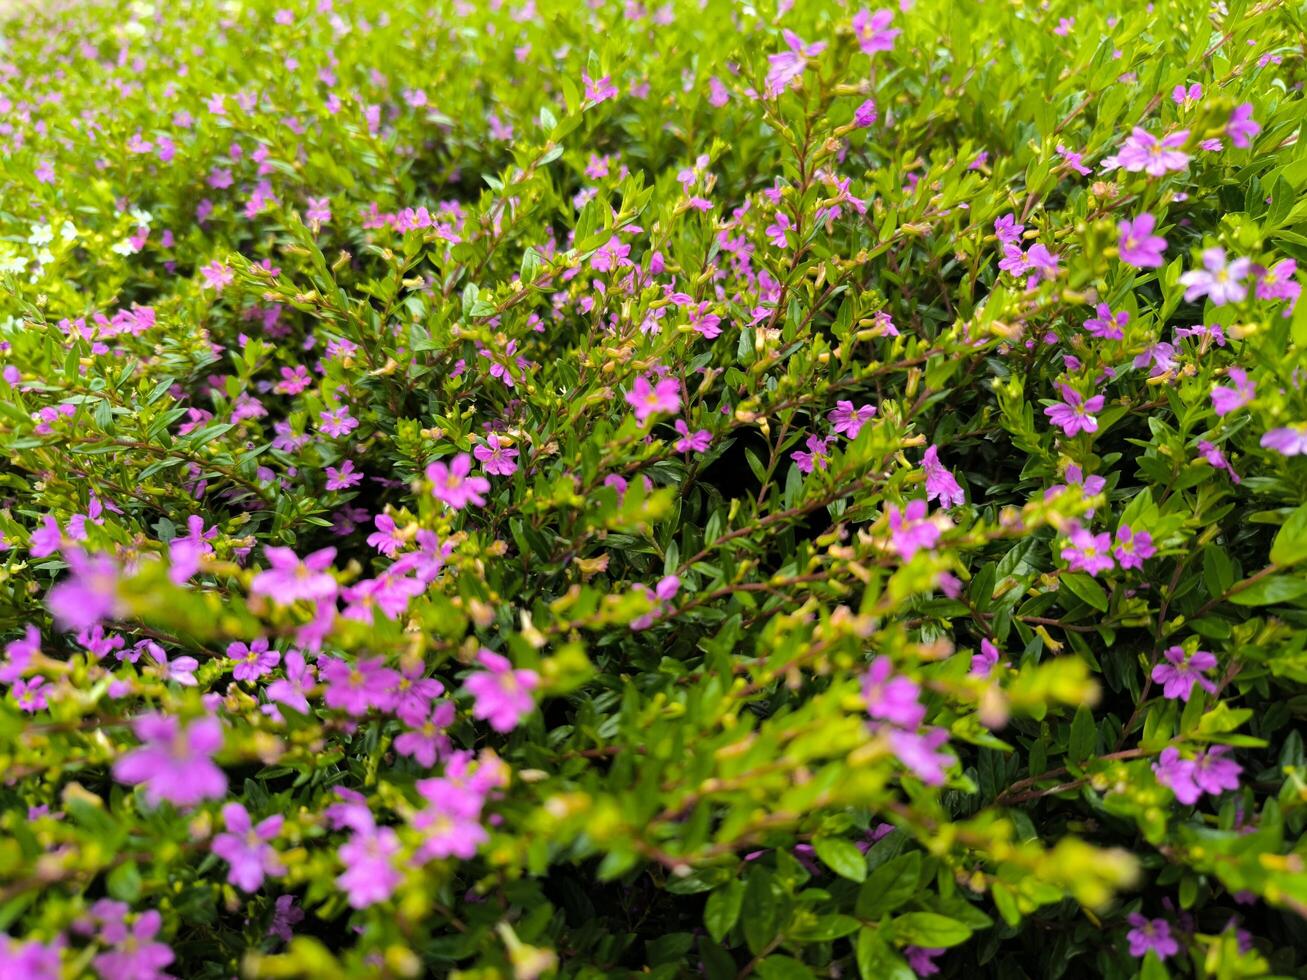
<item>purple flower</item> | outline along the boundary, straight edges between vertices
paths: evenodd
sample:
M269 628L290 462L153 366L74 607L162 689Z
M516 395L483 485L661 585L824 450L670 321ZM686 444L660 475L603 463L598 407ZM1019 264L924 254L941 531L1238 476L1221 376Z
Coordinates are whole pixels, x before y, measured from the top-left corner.
M869 127L875 123L878 117L876 102L870 99L866 99L855 110L853 122L856 127L863 128Z
M411 729L399 735L394 742L395 751L401 755L416 759L419 764L428 768L434 765L438 757L449 753L451 743L444 731L455 721L455 707L452 701L445 700L436 704L428 716Z
M832 437L822 439L815 435L809 435L805 442L808 451L793 451L791 456L800 472L806 474L810 474L814 468L825 469L829 459L828 450L828 443Z
M485 445L478 445L473 448L473 454L482 464L485 471L493 475L510 476L517 471L518 466L515 460L518 455L518 450L502 442L494 432L487 435Z
M1191 301L1206 295L1214 305L1220 306L1230 302L1241 302L1247 296L1247 288L1243 283L1252 269L1252 261L1247 258L1239 258L1227 263L1225 250L1217 246L1202 251L1203 270L1191 270L1181 275L1179 281L1187 287L1183 299Z
M903 949L903 954L911 970L919 977L925 977L939 973L939 967L934 963L934 959L943 954L946 950L926 948L914 946L908 946Z
M303 655L300 651L292 649L286 653L284 668L285 677L274 681L267 686L266 695L271 700L294 709L301 714L307 715L311 711L305 694L314 686L314 669L307 665Z
M643 424L651 414L662 412L674 413L679 411L681 405L679 384L673 378L663 378L657 381L656 385L651 385L647 377L642 375L636 378L631 390L625 394L626 401L633 407L638 422Z
M828 413L827 418L833 425L834 433L846 435L850 440L856 439L861 430L877 413L877 408L867 403L856 408L850 400L838 400L836 408Z
M1169 924L1162 918L1150 920L1138 913L1131 913L1128 917L1128 921L1133 928L1127 933L1130 955L1143 958L1151 949L1162 961L1179 952L1179 944L1171 933Z
M1231 480L1236 484L1241 482L1240 478L1219 448L1210 442L1204 440L1199 442L1197 448L1208 463L1216 469L1227 471Z
M233 802L224 806L222 812L227 831L215 837L211 846L212 852L230 865L227 881L246 892L255 892L260 888L265 875L282 875L284 870L273 847L268 843L277 836L283 823L282 815L272 815L254 826L246 809L241 803Z
M1201 84L1194 83L1187 88L1182 84L1176 85L1173 90L1172 95L1173 101L1178 105L1183 106L1190 103L1195 103L1202 98L1203 88Z
M63 944L62 938L47 945L36 940L18 941L0 932L0 976L17 980L60 980L65 975L60 966L60 950Z
M271 671L280 661L280 653L275 650L270 650L268 640L262 637L256 639L248 646L242 642L232 642L227 649L227 656L237 662L232 676L237 680L255 680Z
M320 420L319 429L325 434L334 438L346 435L359 426L359 421L350 416L348 407L342 407L337 409L321 412L319 416Z
M339 848L338 855L346 870L335 881L347 894L350 907L360 909L388 899L403 877L393 866L392 859L400 850L400 842L394 830L388 827L379 828L365 824L362 829L357 829L351 840Z
M54 517L47 515L42 518L42 526L33 532L30 539L29 552L32 558L43 558L55 553L59 550L62 540L62 534L59 522Z
M1215 796L1225 791L1237 789L1242 768L1233 760L1224 757L1230 750L1225 746L1217 746L1199 753L1192 761L1181 757L1176 747L1165 748L1152 768L1159 782L1171 789L1178 801L1185 805L1194 805L1205 792Z
M618 89L612 84L610 75L605 75L598 79L592 79L584 70L581 75L585 90L584 99L594 104L599 104L618 95Z
M1217 658L1210 652L1198 650L1189 655L1179 646L1171 646L1162 654L1167 662L1157 664L1152 671L1152 680L1163 685L1163 693L1166 698L1187 702L1192 694L1193 687L1196 683L1212 694L1216 693L1216 684L1201 675L1217 666Z
M1255 394L1255 386L1242 369L1236 366L1231 366L1228 371L1228 378L1234 382L1234 387L1216 386L1212 389L1211 398L1214 411L1220 417L1237 410L1251 401Z
M890 743L896 757L925 784L934 786L942 785L945 780L944 770L952 761L952 756L938 750L948 739L947 729L933 728L922 734L893 728L889 733Z
M234 281L234 271L221 262L214 260L205 266L201 267L200 271L205 281L205 287L213 290L219 294Z
M959 506L965 502L965 495L952 473L939 462L937 446L930 445L923 456L923 466L928 500L937 500L942 507Z
M174 953L168 945L152 941L162 925L162 918L158 910L150 910L137 918L129 934L122 928L114 950L96 956L93 961L103 980L162 980L169 975L162 971L174 961Z
M1113 550L1113 554L1121 568L1125 570L1142 568L1143 561L1156 553L1150 533L1146 531L1133 531L1129 525L1123 524L1118 527L1116 534L1116 544Z
M1044 413L1054 425L1060 426L1067 437L1072 437L1081 432L1096 432L1099 424L1093 414L1101 410L1105 402L1103 395L1096 395L1087 399L1068 385L1058 384L1064 404L1056 404L1045 408Z
M292 926L303 920L304 914L302 909L295 907L295 895L283 895L278 897L274 905L273 919L268 930L268 935L277 937L288 943L293 939Z
M925 709L919 702L920 687L908 677L893 674L893 667L889 658L883 655L873 661L863 679L862 693L870 717L907 729L915 729L924 721Z
M145 798L153 805L165 800L184 808L209 798L221 798L227 791L227 777L211 758L223 745L222 727L217 718L207 716L198 719L183 728L176 717L150 713L135 720L134 731L144 745L119 759L113 766L114 777L120 782L128 784L145 784Z
M864 9L859 11L853 16L851 24L854 33L864 54L871 55L877 52L892 50L895 38L901 33L901 29L889 28L894 16L893 10L881 9L871 12Z
M531 692L539 685L539 676L535 671L527 669L513 669L510 660L483 647L478 658L486 670L472 673L465 681L465 688L474 698L474 717L488 721L494 730L502 733L514 730L521 718L535 709Z
M1124 339L1123 327L1128 324L1130 318L1128 312L1124 310L1114 313L1106 303L1098 303L1095 309L1096 317L1088 319L1084 322L1084 327L1089 334L1100 339L1113 340L1119 340Z
M334 600L340 586L328 571L336 553L336 548L325 548L308 555L303 561L288 547L266 547L263 552L271 567L255 576L250 587L252 594L268 596L280 604L287 605L299 600Z
M928 507L926 500L914 499L900 512L899 508L893 505L888 505L887 514L893 548L903 560L910 560L918 550L932 550L938 542L941 535L940 528L927 517Z
M1256 289L1257 298L1263 300L1283 300L1287 301L1283 316L1288 317L1293 311L1301 292L1301 287L1294 277L1296 272L1296 261L1292 259L1283 259L1272 267L1261 272Z
M341 709L354 716L363 716L373 707L383 711L390 710L394 702L393 692L399 680L399 673L384 666L384 658L378 657L361 659L353 666L338 658L324 657L320 659L321 678L326 686L324 700L328 707Z
M1111 554L1111 539L1108 533L1104 532L1097 535L1077 524L1070 531L1067 544L1061 550L1061 558L1068 562L1069 570L1073 572L1085 572L1093 576L1112 569L1114 564Z
M1180 149L1188 139L1189 130L1180 130L1158 139L1140 127L1136 126L1114 158L1115 165L1132 172L1145 172L1154 177L1161 176L1170 171L1178 171L1187 167L1190 157Z
M1307 425L1296 425L1269 430L1261 437L1260 444L1262 448L1271 449L1285 456L1307 455Z
M1226 134L1235 146L1241 148L1248 148L1251 144L1251 138L1261 131L1262 127L1252 118L1253 107L1251 103L1243 103L1234 110L1226 126Z
M458 453L448 465L443 461L435 461L426 468L426 476L432 487L433 496L455 510L460 510L469 505L484 506L487 500L481 495L490 491L490 482L483 477L469 475L472 467L472 457L465 453Z
M340 468L330 466L326 467L327 478L326 489L336 491L350 488L363 481L363 474L355 471L353 461L346 459Z
M826 42L818 42L807 46L793 31L783 30L783 37L790 50L769 56L769 70L766 80L766 93L768 98L778 98L805 71L809 58L819 54L827 47Z
M675 428L681 438L676 441L675 446L677 452L688 453L694 452L701 453L707 450L711 444L712 436L708 430L704 429L698 430L692 433L684 420L678 418L675 423Z
M1157 268L1164 264L1163 254L1167 246L1165 238L1152 234L1157 222L1154 216L1146 212L1129 221L1123 221L1118 224L1118 251L1121 262L1139 268Z
M980 646L980 652L972 656L970 672L974 677L987 677L1000 658L999 649L987 638L982 638Z

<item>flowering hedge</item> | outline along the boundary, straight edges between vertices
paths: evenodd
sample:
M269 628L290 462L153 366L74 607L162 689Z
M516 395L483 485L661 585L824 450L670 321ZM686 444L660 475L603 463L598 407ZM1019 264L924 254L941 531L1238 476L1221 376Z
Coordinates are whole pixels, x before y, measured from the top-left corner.
M84 2L11 13L0 52L0 483L0 631L0 977L612 977L1203 976L1303 975L1307 905L1307 762L1307 315L1295 262L1307 258L1303 8L1292 3L907 1L883 10L833 3L300 0Z

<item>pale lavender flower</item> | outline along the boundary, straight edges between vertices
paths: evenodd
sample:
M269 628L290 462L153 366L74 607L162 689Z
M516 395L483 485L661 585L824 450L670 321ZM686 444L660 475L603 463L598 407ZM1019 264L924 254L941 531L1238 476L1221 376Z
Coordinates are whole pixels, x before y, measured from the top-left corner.
M1260 132L1262 127L1252 118L1253 107L1251 103L1243 103L1234 110L1226 126L1226 133L1235 147L1246 148L1251 147L1251 138Z
M1243 283L1252 269L1252 261L1247 258L1238 258L1228 263L1224 248L1214 247L1202 251L1203 270L1189 270L1180 276L1180 283L1186 286L1184 297L1186 301L1193 301L1206 295L1214 305L1220 306L1230 302L1242 302L1247 294L1247 287Z
M928 500L938 500L941 507L961 506L965 501L964 492L951 472L939 462L937 446L930 445L923 456L923 466Z
M1156 268L1162 266L1164 261L1163 254L1167 246L1166 238L1152 234L1156 226L1156 220L1154 216L1146 212L1130 220L1118 223L1118 253L1121 261L1136 268Z
M1211 398L1214 411L1220 417L1237 410L1250 402L1255 395L1255 384L1249 380L1246 372L1236 366L1231 366L1228 371L1228 377L1234 383L1234 387L1216 386L1212 389Z
M830 411L827 416L828 420L832 423L835 433L846 435L850 440L856 439L861 430L877 413L877 408L870 404L864 404L856 408L850 400L838 400L836 408Z
M1273 450L1285 456L1307 455L1307 423L1269 430L1261 437L1260 447Z

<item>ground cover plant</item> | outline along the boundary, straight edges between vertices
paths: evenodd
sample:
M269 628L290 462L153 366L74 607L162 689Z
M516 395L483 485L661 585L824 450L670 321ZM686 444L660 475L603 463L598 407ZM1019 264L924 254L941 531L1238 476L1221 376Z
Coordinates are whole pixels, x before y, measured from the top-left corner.
M911 0L884 9L832 2L265 0L82 2L11 9L0 38L0 977L762 977L1246 977L1307 975L1307 760L1307 316L1296 262L1307 259L1303 6L1292 2Z

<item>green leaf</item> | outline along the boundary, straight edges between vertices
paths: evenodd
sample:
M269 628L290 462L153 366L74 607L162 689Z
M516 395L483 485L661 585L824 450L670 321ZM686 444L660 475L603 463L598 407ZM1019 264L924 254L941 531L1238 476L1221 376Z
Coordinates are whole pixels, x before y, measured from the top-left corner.
M818 837L813 840L813 846L818 856L825 864L842 877L857 882L863 882L867 876L866 858L852 842L839 838L826 838Z
M756 955L768 945L779 931L781 920L781 891L772 874L765 869L755 868L747 881L742 904L743 926L746 944L751 952Z
M745 893L745 884L738 880L734 880L712 892L705 903L704 922L709 933L715 941L720 942L738 920Z
M1077 710L1072 723L1068 751L1068 758L1074 762L1081 762L1090 758L1094 753L1097 731L1092 711L1085 705L1081 705Z
M859 891L855 910L858 917L864 920L876 920L900 907L915 894L920 878L922 856L919 851L912 851L894 858L875 869Z
M916 980L916 976L906 962L880 935L876 929L863 928L859 934L855 949L857 964L863 980Z
M1231 595L1229 601L1237 605L1246 606L1260 606L1292 601L1307 593L1307 576L1272 575L1258 581L1252 585Z
M141 893L142 881L139 869L134 861L128 861L113 869L106 878L106 886L109 893L112 897L129 904L135 903L139 898Z
M1278 532L1273 542L1270 553L1271 562L1282 567L1291 566L1307 558L1307 503L1292 513Z
M1107 611L1109 603L1108 596L1102 587L1089 575L1082 573L1062 574L1060 581L1074 595L1093 608L1102 611Z
M896 918L892 923L892 928L895 938L903 942L927 948L946 948L958 945L966 941L972 934L972 929L961 922L940 914L928 912L912 912Z
M808 967L798 960L788 956L774 955L766 958L759 963L757 969L758 974L765 980L813 980L814 974Z

